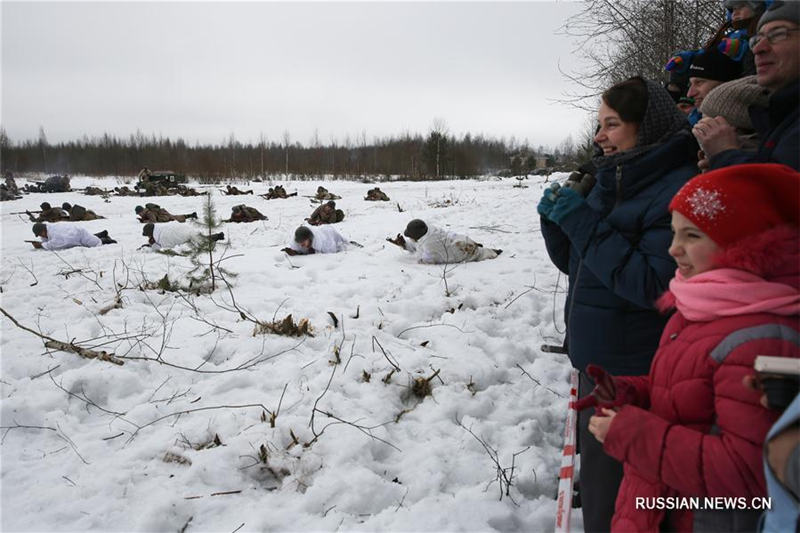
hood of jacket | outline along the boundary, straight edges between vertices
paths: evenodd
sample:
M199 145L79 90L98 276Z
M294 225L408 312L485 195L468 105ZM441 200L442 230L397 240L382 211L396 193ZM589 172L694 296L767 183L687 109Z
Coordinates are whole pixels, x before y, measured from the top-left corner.
M638 126L636 146L628 150L608 156L599 155L592 159L597 168L612 167L641 156L659 146L671 137L682 131L689 135L691 127L685 115L679 111L668 92L661 85L645 79L647 91L647 103L644 117Z

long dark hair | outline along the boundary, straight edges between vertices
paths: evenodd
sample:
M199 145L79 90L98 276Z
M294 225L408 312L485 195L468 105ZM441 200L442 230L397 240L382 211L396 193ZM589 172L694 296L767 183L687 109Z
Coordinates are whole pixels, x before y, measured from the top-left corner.
M648 97L647 87L643 79L637 76L618 83L606 90L602 95L602 100L610 107L617 112L623 121L639 124L643 121L647 107Z

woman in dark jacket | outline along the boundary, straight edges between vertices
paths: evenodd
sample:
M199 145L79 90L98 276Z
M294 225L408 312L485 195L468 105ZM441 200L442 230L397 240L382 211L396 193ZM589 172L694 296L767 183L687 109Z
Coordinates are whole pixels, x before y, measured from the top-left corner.
M604 92L598 115L599 128L594 140L604 152L593 160L597 168L596 183L586 197L567 187L546 190L538 208L542 221L542 231L550 258L559 269L569 275L569 288L566 306L567 345L572 365L581 371L579 396L589 395L595 385L584 370L589 362L601 366L614 375L646 375L667 317L660 315L654 306L655 301L667 288L677 266L667 252L671 241L669 201L685 182L697 172L692 154L697 152L686 117L678 111L668 92L658 84L636 77L617 84ZM621 464L606 455L588 431L589 411L584 411L579 417L579 435L581 450L580 493L585 531L608 531L622 474Z

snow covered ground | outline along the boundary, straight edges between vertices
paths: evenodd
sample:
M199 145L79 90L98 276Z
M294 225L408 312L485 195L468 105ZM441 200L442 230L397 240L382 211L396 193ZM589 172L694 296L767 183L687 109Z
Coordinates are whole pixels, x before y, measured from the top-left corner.
M119 366L45 348L41 339L2 318L2 426L22 426L2 431L2 529L33 531L408 531L549 531L553 529L569 370L564 356L540 352L541 343L560 343L565 282L547 258L535 209L545 178L531 178L528 188L514 188L515 180L379 183L392 202L367 202L362 199L371 185L352 182L325 182L347 216L337 229L363 246L338 254L288 258L280 249L313 207L308 198L322 182L286 182L286 189L299 197L267 201L257 196L213 196L220 218L228 216L232 205L245 202L270 217L261 223L224 224L235 303L260 320L309 318L314 337L253 336L254 324L239 317L225 288L210 296L187 297L136 288L145 279L184 278L190 260L136 249L145 242L133 210L144 199L112 197L109 202L77 193L35 194L2 205L1 306L23 325L56 339L115 352L116 356L159 358L164 362L131 359ZM414 217L449 228L504 252L497 260L458 265L447 273L447 296L441 266L417 265L409 254L387 242ZM31 249L31 222L10 213L35 208L43 201L79 203L108 219L81 223L94 232L107 229L118 245L50 252ZM174 213L201 212L203 196L149 198ZM509 496L501 495L496 468L485 448L465 427L496 451L502 468L516 464ZM417 399L409 388L415 378L431 377L432 396ZM116 185L113 180L73 178L73 187ZM122 287L122 308L98 314L114 301L115 287ZM257 193L266 192L267 183L252 183ZM579 511L572 516L580 530Z

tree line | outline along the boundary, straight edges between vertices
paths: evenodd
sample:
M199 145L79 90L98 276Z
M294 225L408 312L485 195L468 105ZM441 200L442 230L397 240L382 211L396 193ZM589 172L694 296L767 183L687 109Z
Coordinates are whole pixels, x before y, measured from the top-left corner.
M548 166L565 170L591 157L594 120L587 123L586 127L570 136L554 148L539 146L535 148L515 140L468 134L456 136L449 133L443 121L437 118L427 135L407 134L368 141L365 132L357 138L323 144L316 133L307 145L292 141L289 133L284 133L280 142L267 142L262 135L258 142L241 142L232 134L220 144L189 144L183 138L173 139L138 132L126 138L108 135L52 144L48 142L44 129L40 128L38 139L13 142L0 128L0 170L21 173L29 172L92 175L136 175L141 168L167 169L202 178L248 179L271 175L355 177L362 176L398 176L405 179L433 179L449 177L465 177L506 172L513 174L529 173L543 157ZM573 55L578 61L573 72L563 72L577 90L563 95L562 101L595 113L598 94L617 82L635 75L655 80L666 80L665 63L674 52L702 47L724 20L725 12L720 0L586 0L581 11L564 24L562 31L576 39Z
M39 138L14 142L0 129L0 157L3 172L22 173L41 173L96 176L111 175L117 176L136 175L144 166L153 170L167 169L202 178L246 179L281 174L298 177L326 175L343 178L366 176L380 177L397 176L407 179L429 179L485 175L508 169L513 156L521 154L530 155L531 162L538 153L547 154L549 162L556 162L549 149L542 146L535 148L516 141L469 134L455 136L448 133L445 128L436 125L427 136L407 134L368 141L365 134L355 141L320 143L316 135L308 145L292 141L287 133L281 141L240 142L232 135L224 142L217 144L190 144L181 138L174 140L167 137L136 133L124 139L107 133L98 137L55 143L48 142L45 132L40 127ZM569 141L559 147L572 146Z

